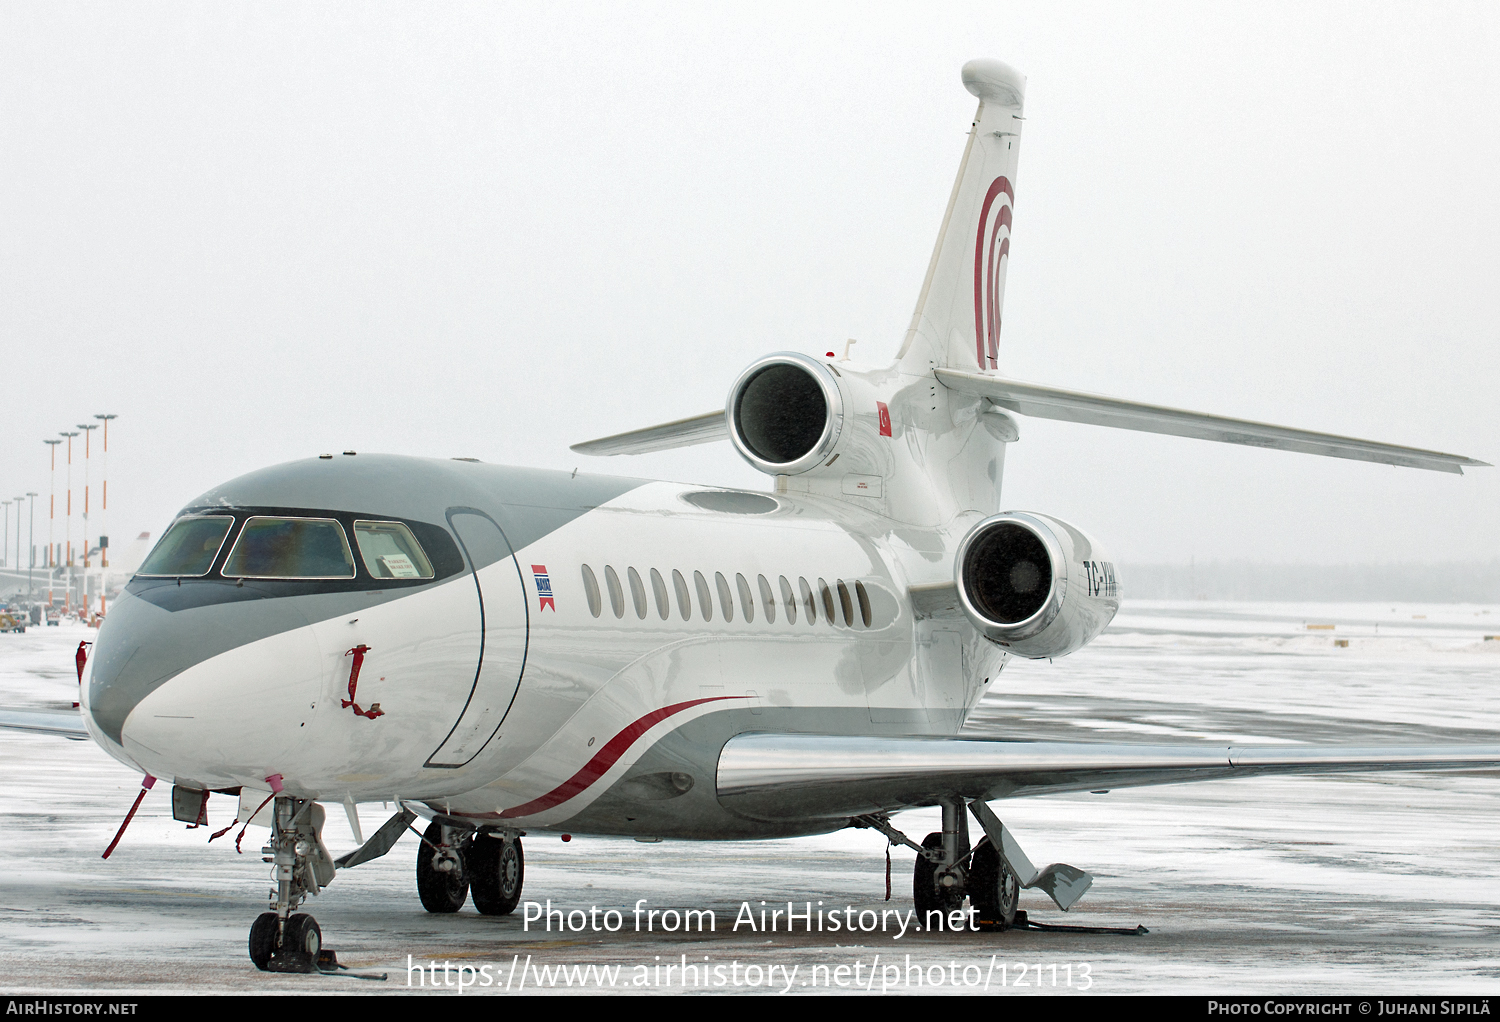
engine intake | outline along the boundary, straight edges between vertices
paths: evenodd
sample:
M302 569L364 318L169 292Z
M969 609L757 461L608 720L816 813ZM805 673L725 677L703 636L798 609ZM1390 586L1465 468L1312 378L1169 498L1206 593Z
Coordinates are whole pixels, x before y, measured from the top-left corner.
M838 385L827 366L800 353L782 352L762 357L742 372L731 388L725 411L731 439L740 454L756 468L769 474L798 474L813 469L829 457L838 441L843 421L843 402Z
M1118 591L1114 565L1087 534L1061 520L1033 513L1007 512L983 520L971 529L958 548L955 564L955 580L964 613L987 639L1022 657L1033 659L1066 655L1082 647L1103 631L1118 609Z

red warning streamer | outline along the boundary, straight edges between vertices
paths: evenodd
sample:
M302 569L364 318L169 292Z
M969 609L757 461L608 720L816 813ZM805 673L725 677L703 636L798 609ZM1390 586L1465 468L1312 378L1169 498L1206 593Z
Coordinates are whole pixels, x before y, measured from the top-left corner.
M355 714L372 720L385 714L379 707L379 703L373 703L369 710L363 710L355 701L358 677L366 654L370 649L367 645L362 644L347 651L345 655L353 657L348 686L349 699L341 700L341 708L352 708Z
M147 773L143 778L141 789L113 839L103 853L102 858L107 859L119 843L126 829L137 811L147 792L154 786L156 778ZM80 656L82 652L80 647Z

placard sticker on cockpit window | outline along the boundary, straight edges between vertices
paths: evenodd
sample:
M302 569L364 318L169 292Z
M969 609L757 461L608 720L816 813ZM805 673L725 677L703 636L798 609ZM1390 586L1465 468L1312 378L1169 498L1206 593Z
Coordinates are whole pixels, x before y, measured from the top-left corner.
M417 578L422 577L421 573L406 554L385 554L380 557L380 561L385 567L390 577L399 578Z

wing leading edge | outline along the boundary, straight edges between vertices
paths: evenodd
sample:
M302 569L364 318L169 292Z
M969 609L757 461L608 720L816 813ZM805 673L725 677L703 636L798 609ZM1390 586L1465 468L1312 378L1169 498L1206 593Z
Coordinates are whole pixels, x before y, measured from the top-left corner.
M46 711L42 710L0 709L0 729L16 730L64 737L76 740L88 739L89 735L77 710Z
M984 800L1273 774L1500 768L1500 746L1429 746L1359 747L1295 745L1260 747L1011 742L1001 740L746 733L728 741L720 754L717 775L718 800L729 810L754 819L779 820L856 816L937 804L940 798L956 796Z

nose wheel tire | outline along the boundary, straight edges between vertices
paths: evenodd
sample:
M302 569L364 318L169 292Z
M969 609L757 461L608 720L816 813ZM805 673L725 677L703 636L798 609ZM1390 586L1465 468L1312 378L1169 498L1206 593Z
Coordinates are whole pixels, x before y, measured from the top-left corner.
M249 956L258 969L265 971L305 971L300 969L289 970L285 967L288 954L306 956L301 962L307 972L317 960L322 949L320 926L310 915L301 913L292 915L287 921L282 946L277 948L278 915L274 912L266 912L259 915L251 927L248 944ZM281 968L272 969L272 958L283 964Z
M467 899L470 883L467 861L472 853L472 840L466 840L456 846L444 847L442 843L442 827L434 821L427 829L417 851L416 876L418 892L423 907L430 912L444 914L460 911Z
M470 887L475 907L482 915L509 915L519 905L524 879L524 858L520 838L501 838L481 835L473 839L469 854Z
M291 916L288 920L282 949L308 954L315 962L322 948L320 927L311 915L299 913Z
M990 842L989 837L984 837L975 848L970 875L970 895L978 923L985 929L1004 931L1011 928L1015 920L1019 903L1020 881L1014 872Z
M248 945L249 956L257 968L263 971L267 970L271 957L274 952L277 933L278 919L276 912L265 912L258 916L250 929Z

